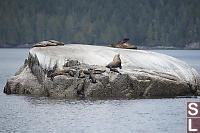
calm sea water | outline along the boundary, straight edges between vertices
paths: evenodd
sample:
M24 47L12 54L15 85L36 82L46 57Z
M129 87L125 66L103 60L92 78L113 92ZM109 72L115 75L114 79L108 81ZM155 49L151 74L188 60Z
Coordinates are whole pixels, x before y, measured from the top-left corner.
M66 133L70 132L79 133L96 133L94 132L103 133L146 133L184 133L186 129L186 101L200 101L200 98L195 98L155 99L122 100L101 100L95 101L79 100L81 101L73 100L59 100L42 97L36 97L12 95L7 95L3 93L3 88L8 77L12 76L24 61L28 54L29 49L0 49L0 132L30 133L38 133L53 132ZM154 51L166 54L180 59L186 62L196 69L200 73L200 50L155 50Z

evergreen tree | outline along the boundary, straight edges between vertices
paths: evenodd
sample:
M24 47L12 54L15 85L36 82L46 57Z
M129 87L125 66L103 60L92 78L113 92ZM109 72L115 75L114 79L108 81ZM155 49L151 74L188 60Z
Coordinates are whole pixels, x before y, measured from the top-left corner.
M58 1L50 0L43 1L39 0L0 0L0 47L4 44L10 44L14 46L25 43L34 43L39 41L53 39L69 43L80 43L101 44L103 45L119 41L125 37L130 38L130 42L136 45L147 45L151 46L160 45L166 46L171 45L180 47L184 47L187 43L200 42L200 0L123 0L125 1L117 0L56 0Z

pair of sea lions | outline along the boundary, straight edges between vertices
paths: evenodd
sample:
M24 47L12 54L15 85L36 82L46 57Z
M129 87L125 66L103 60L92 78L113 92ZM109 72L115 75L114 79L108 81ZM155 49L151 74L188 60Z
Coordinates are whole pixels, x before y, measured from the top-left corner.
M53 46L58 46L62 45L63 47L64 43L62 42L61 42L53 40L48 40L50 41L44 41L37 43L34 45L32 46L35 47L40 47Z
M124 39L115 44L110 44L107 46L111 47L116 48L131 49L137 49L137 47L129 43L128 44L129 38L124 38Z

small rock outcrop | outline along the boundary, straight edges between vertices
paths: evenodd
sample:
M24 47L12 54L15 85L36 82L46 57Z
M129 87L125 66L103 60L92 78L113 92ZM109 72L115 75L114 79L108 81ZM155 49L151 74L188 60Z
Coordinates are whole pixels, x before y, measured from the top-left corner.
M117 49L101 46L97 46L74 44L70 44L66 45L63 45L47 47L34 47L30 49L29 55L21 68L17 71L15 75L9 78L4 88L4 93L9 94L14 94L35 95L60 98L66 98L73 99L71 98L114 99L150 98L169 97L195 95L200 95L200 80L199 75L193 68L181 61L169 56L149 51Z

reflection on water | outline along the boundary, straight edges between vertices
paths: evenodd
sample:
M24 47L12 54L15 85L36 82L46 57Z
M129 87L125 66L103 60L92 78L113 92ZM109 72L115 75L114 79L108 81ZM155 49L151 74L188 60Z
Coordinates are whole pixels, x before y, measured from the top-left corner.
M170 133L178 133L185 132L186 126L186 113L185 111L186 101L200 101L200 98L196 98L158 99L148 99L126 100L99 100L95 101L83 100L68 100L52 99L44 97L37 97L13 95L6 95L2 93L7 78L14 74L19 66L23 64L24 60L28 54L28 49L0 49L0 58L1 62L0 69L0 132L17 132L21 133L34 132L42 133L45 132L59 132L63 133L70 132L93 133L97 132L116 133L127 132L134 133L132 132L141 133L159 133L163 132ZM199 59L200 57L200 51L189 51L191 50L184 51L160 50L156 52L164 53L183 60L199 71L200 65Z

